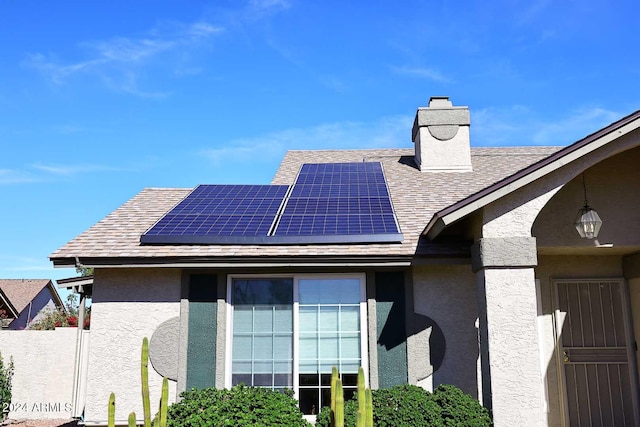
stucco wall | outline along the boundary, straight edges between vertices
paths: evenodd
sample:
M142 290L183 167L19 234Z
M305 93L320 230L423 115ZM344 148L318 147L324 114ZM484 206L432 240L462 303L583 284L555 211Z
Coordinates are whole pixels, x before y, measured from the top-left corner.
M12 401L10 407L9 418L16 419L67 419L71 418L77 328L59 328L52 331L37 331L33 330L15 331L0 331L0 350L6 366L13 357L15 369L12 387Z
M125 425L129 413L135 411L140 421L142 414L140 371L140 356L141 344L144 337L150 338L157 327L163 322L180 314L180 288L181 274L179 269L121 269L101 270L97 269L95 273L92 304L91 335L91 346L89 352L89 359L85 419L88 425L98 422L106 422L108 398L111 391L116 393L116 419ZM161 377L150 366L149 378L152 412L155 412L161 391ZM176 397L176 383L170 380L169 401L174 402Z
M561 426L560 395L557 359L558 355L555 345L554 326L554 291L551 279L558 278L622 278L622 266L621 257L617 256L539 256L538 265L535 270L536 278L540 280L540 300L542 304L542 315L539 324L543 327L540 335L542 339L541 348L542 363L546 368L545 376L548 393L548 426Z
M413 268L414 298L414 311L424 317L418 331L418 341L422 345L408 355L411 365L427 363L434 370L430 376L418 379L418 384L428 389L441 384L454 384L473 397L478 397L478 333L476 325L477 316L477 284L470 265L452 265L448 266L419 266Z
M584 174L589 205L596 210L602 219L603 223L598 240L602 243L615 242L615 247L640 244L640 205L640 148L636 148L610 158L588 169ZM592 241L580 238L573 225L577 213L584 203L584 195L582 175L578 176L566 184L544 208L536 220L532 232L537 239L538 247L594 246Z

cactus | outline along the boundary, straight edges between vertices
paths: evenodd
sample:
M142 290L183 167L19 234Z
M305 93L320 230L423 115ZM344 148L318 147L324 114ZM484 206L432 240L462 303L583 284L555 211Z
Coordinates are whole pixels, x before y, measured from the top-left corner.
M160 427L166 427L167 423L168 399L168 380L165 376L163 379L159 415L159 423Z
M115 425L115 394L112 392L110 395L108 405L108 427L114 427Z
M335 412L334 413L334 427L344 427L344 396L343 392L342 381L338 378L336 382Z
M144 417L144 427L152 427L149 393L148 372L148 364L149 360L148 353L148 340L145 336L143 340L141 354L141 372L142 394ZM162 386L162 391L159 410L153 421L153 427L166 427L167 423L168 399L168 379L164 376ZM115 394L112 392L109 401L109 427L114 427L115 409ZM132 412L129 416L128 421L129 427L136 427L136 414Z
M331 400L330 407L332 416L334 415L335 409L336 387L337 381L339 377L339 375L337 367L333 366L332 368L331 387Z
M372 392L370 388L367 388L365 392L366 405L365 418L365 426L368 427L372 427L374 426L373 421L373 409L372 396Z
M149 396L148 373L148 339L145 337L143 340L141 355L141 373L142 393L143 407L144 423L144 427L151 427L151 420L150 401Z
M358 370L357 387L358 412L362 414L362 424L356 424L360 427L364 427L364 419L366 411L365 385L364 370L360 366Z

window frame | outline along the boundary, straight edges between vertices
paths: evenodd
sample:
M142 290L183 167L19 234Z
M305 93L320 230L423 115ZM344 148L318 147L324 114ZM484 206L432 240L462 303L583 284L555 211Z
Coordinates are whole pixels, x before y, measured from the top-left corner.
M224 383L226 388L230 388L232 383L233 325L234 304L232 302L232 287L234 279L259 279L280 278L293 280L293 299L292 303L293 319L293 376L292 387L295 399L299 401L299 357L300 353L299 344L299 281L306 279L358 279L360 283L360 293L359 312L360 322L360 363L365 373L365 386L368 386L369 380L368 376L369 368L368 329L368 319L366 290L367 286L365 273L287 273L283 274L227 274L226 300L225 361Z

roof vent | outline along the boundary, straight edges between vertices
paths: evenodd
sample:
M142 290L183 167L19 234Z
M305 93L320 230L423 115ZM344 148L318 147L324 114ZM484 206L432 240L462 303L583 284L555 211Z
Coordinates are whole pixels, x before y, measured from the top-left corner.
M453 106L448 97L430 97L429 107L420 107L417 111L412 131L412 139L415 144L415 161L421 171L426 172L465 172L472 171L469 130L470 126L470 116L468 107Z

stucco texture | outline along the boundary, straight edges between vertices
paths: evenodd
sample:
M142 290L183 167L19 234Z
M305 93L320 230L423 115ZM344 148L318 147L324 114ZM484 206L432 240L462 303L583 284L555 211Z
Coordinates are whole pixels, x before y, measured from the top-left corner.
M180 315L180 269L115 269L113 270L96 270L94 279L91 333L92 337L89 358L85 419L88 425L98 422L106 422L109 393L114 392L116 396L116 420L125 424L129 413L135 411L140 421L142 414L140 367L141 344L144 337L150 338L157 327L165 321ZM153 412L160 396L162 377L150 366L149 373L150 396ZM169 401L174 402L176 398L176 383L170 380Z
M408 355L411 365L427 365L431 367L430 375L417 378L419 384L426 388L435 387L439 384L453 384L474 397L478 396L477 370L478 350L478 334L476 326L477 312L477 286L470 265L453 265L449 266L422 266L413 268L414 304L414 311L425 318L421 325L417 325L417 334L422 345Z
M12 400L8 416L12 419L69 419L72 415L72 401L77 328L59 328L52 331L25 330L21 331L0 331L0 350L6 366L13 357L15 372L12 383Z

